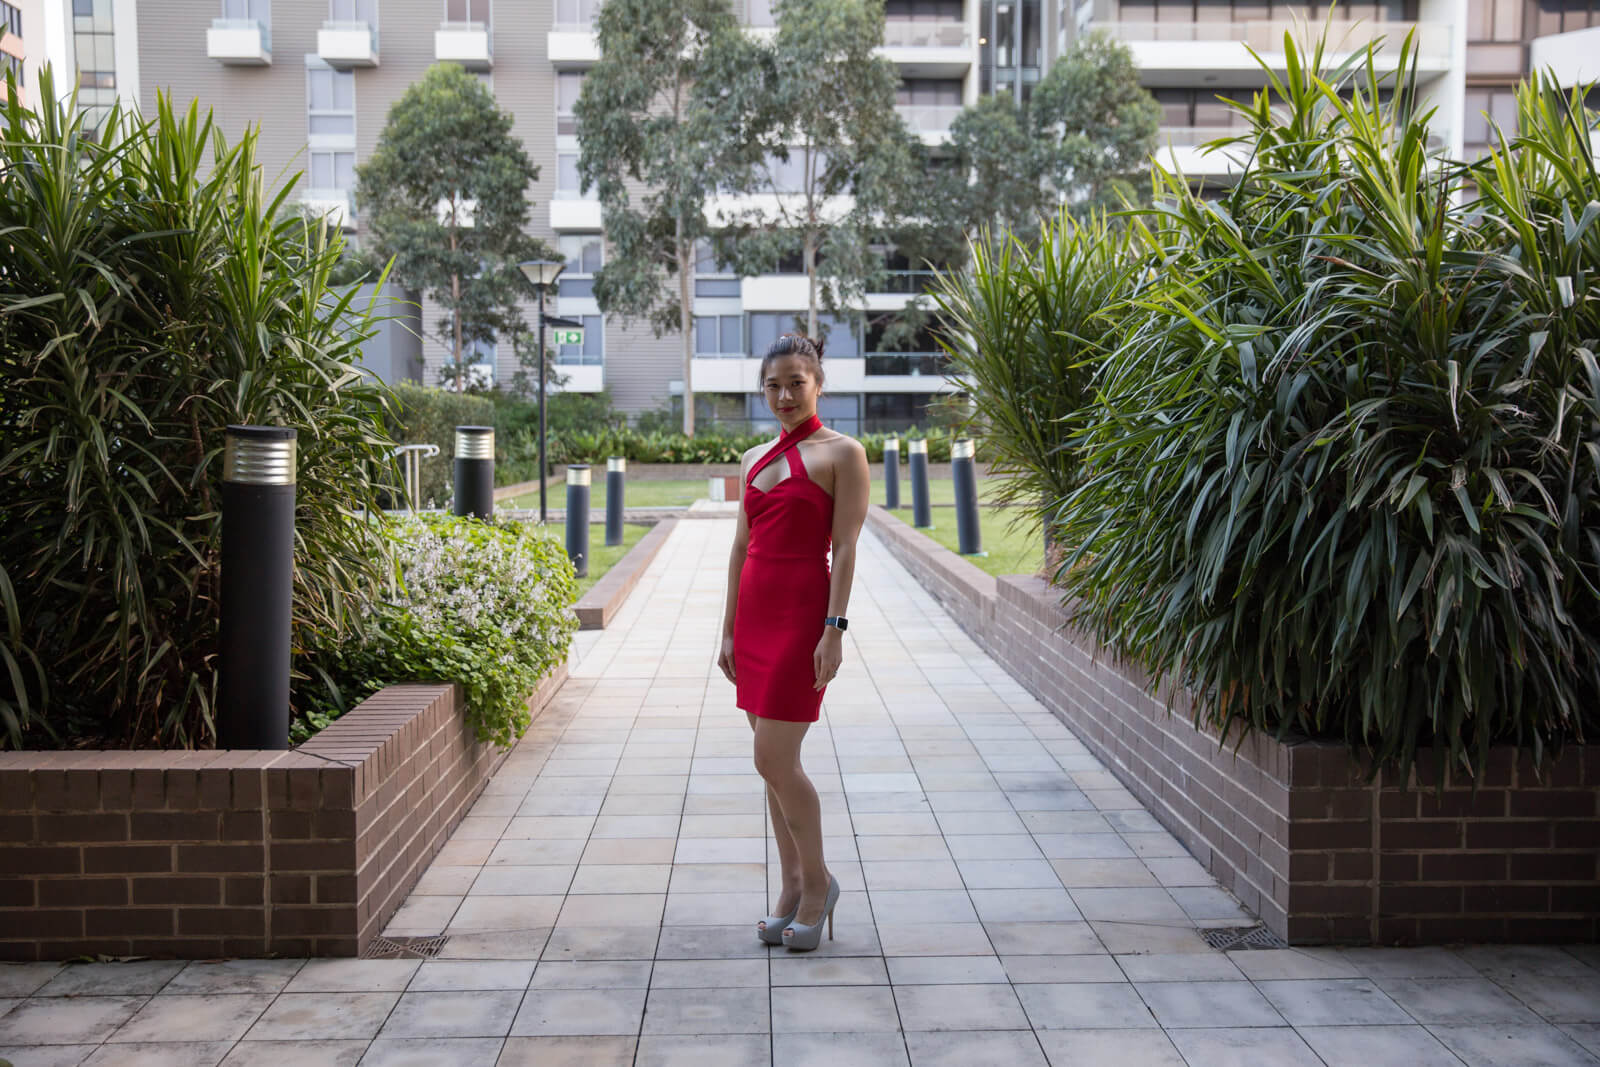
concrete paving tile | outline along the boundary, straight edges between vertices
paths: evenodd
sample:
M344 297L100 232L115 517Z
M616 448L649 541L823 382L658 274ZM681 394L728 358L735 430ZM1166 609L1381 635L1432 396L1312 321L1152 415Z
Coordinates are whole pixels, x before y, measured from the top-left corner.
M519 816L511 819L504 833L498 836L510 839L587 839L594 822L594 816Z
M513 1036L505 1040L497 1067L633 1067L636 1048L636 1038L632 1036L581 1036L525 1037Z
M95 1053L101 1046L90 1044L24 1045L8 1046L0 1043L0 1058L11 1060L18 1067L77 1067L89 1056Z
M62 1043L98 1043L104 1041L143 1006L149 998L143 996L117 996L76 995L69 997L34 997L0 1017L0 1045L20 1045Z
M933 984L956 985L1003 983L1010 981L1000 960L993 956L951 956L947 957L894 957L887 960L890 980L897 986Z
M403 993L378 1035L379 1039L451 1038L505 1037L522 999L521 990L474 990L469 991L424 991Z
M980 923L918 923L907 925L891 925L879 927L878 934L885 956L993 955L995 951L988 934Z
M771 1023L774 1034L816 1033L823 1028L835 1032L896 1032L900 1029L895 1002L888 986L804 986L774 987L771 993Z
M646 1003L643 1028L643 1034L703 1035L728 1034L764 1034L769 1032L769 993L765 982L752 988L666 988L651 986Z
M1243 976L1231 956L1247 954L1214 952L1209 954L1187 953L1122 955L1114 957L1128 980L1135 982L1190 981L1213 981L1244 980Z
M1523 1067L1534 1064L1546 1067L1593 1067L1597 1059L1556 1027L1542 1022L1534 1024L1498 1024L1432 1025L1427 1028L1448 1049L1472 1067Z
M1031 983L1052 984L1079 982L1104 983L1121 983L1125 977L1115 958L1107 954L1079 955L1007 955L1000 958L1002 966L1008 979L1015 984Z
M630 893L616 894L568 895L560 906L556 929L572 927L657 927L661 925L666 895L662 893Z
M760 863L765 861L767 844L764 838L679 838L673 861L676 864L691 864Z
M247 1040L237 1043L222 1061L222 1067L335 1067L356 1067L370 1044L367 1040L299 1041L265 1041Z
M1135 987L1160 1024L1167 1029L1207 1027L1269 1027L1286 1025L1282 1016L1250 983L1236 981L1138 982Z
M1471 1025L1476 1024L1511 1024L1532 1025L1540 1022L1539 1017L1519 1000L1485 978L1429 978L1425 979L1379 979L1376 985L1416 1021L1426 1025L1441 1024Z
M0 997L24 997L33 993L57 975L64 965L54 962L33 962L11 963L0 963Z
M562 908L563 896L551 894L547 895L501 896L470 896L461 903L445 929L449 934L527 930L551 927Z
M101 1046L83 1061L84 1067L217 1067L232 1046L232 1041L189 1042L171 1041L108 1045ZM16 1067L28 1067L23 1061Z
M1469 945L1452 948L1453 953L1466 962L1482 975L1496 980L1513 976L1546 975L1588 978L1596 972L1576 956L1562 947L1550 945Z
M1034 1030L1155 1028L1159 1025L1131 983L1053 983L1015 986L1015 991Z
M1071 891L1073 901L1088 920L1155 923L1160 922L1183 923L1188 917L1166 889L1159 888L1076 888Z
M590 839L582 849L579 860L583 865L608 864L646 864L671 863L676 847L676 837L658 838L636 838Z
M1117 955L1140 953L1175 953L1182 952L1211 953L1216 952L1194 928L1187 926L1114 921L1091 921L1089 924L1106 950Z
M875 891L871 894L871 907L875 920L880 927L887 927L927 923L975 923L979 921L978 915L967 892L959 888L959 882L957 888L913 890Z
M913 1067L1046 1067L1046 1058L1033 1031L1025 1030L996 1030L961 1032L907 1032L905 1036Z
M748 918L752 925L768 912L768 895L764 891L739 893L672 893L667 896L663 923L668 926L681 925L728 925L740 918Z
M55 976L34 992L35 996L49 997L62 996L129 996L154 994L161 991L169 981L188 965L183 961L146 961L72 964L62 967Z
M1350 948L1337 950L1339 957L1352 966L1363 976L1376 979L1393 978L1477 978L1477 971L1465 960L1448 949L1439 947L1418 947L1414 948Z
M575 865L508 866L479 867L480 872L468 891L468 896L538 896L563 895L568 892L577 869Z
M525 960L503 961L433 960L424 961L407 987L409 992L484 990L522 990L527 988L535 967L534 961Z
M1041 860L956 860L956 864L968 890L992 889L1060 888L1062 884L1049 864Z
M980 919L984 922L1061 922L1080 921L1082 917L1065 889L1058 888L1038 889L974 889L969 892Z
M1276 1067L1321 1067L1322 1061L1292 1029L1284 1027L1245 1029L1193 1029L1170 1031L1168 1036L1190 1067L1260 1067L1266 1063Z
M666 892L672 868L670 864L585 864L577 867L567 892L573 894L633 894L648 893L661 894Z
M547 927L528 930L502 931L483 933L452 934L437 956L441 959L460 960L526 960L539 958L551 937L551 930Z
M314 959L306 961L283 991L290 993L342 992L348 993L402 991L407 987L421 965L421 960Z
M493 845L486 862L495 867L510 866L577 865L585 850L585 842L581 839L537 839L523 840L503 839Z
M1297 1032L1329 1067L1369 1067L1391 1064L1413 1067L1460 1067L1461 1061L1449 1051L1421 1025L1367 1025L1296 1026Z
M773 1067L907 1067L909 1061L903 1036L897 1033L783 1033L775 1034L772 1039Z
M728 960L661 960L656 962L650 976L649 984L652 989L717 989L759 987L766 988L768 977L768 965L766 961L752 958Z
M500 1038L404 1038L394 1039L381 1037L372 1042L361 1062L362 1067L432 1067L446 1063L453 1067L496 1067L504 1041Z
M1297 1027L1353 1025L1407 1025L1413 1021L1403 1008L1367 979L1310 979L1257 982L1257 987L1289 1023Z
M910 860L862 861L861 867L868 887L874 892L904 890L960 890L964 888L962 876L954 860L946 858L930 860Z
M1600 1025L1594 1024L1565 1024L1559 1027L1564 1033L1600 1059Z
M1235 965L1246 977L1258 981L1331 978L1354 978L1360 975L1353 965L1335 950L1289 948L1245 951L1230 954Z
M1107 951L1090 924L1083 922L985 922L984 927L997 955L1073 955L1097 953Z
M1038 848L1044 857L1054 860L1106 859L1134 859L1134 852L1117 833L1088 832L1083 833L1063 833L1037 834L1035 838Z
M1136 858L1113 859L1058 859L1051 862L1061 884L1071 890L1082 888L1134 887L1153 887L1159 884L1144 862Z
M1242 925L1251 925L1255 917L1230 893L1218 887L1174 887L1166 890L1171 897L1190 918L1196 920L1230 920Z
M1591 973L1586 975L1516 974L1497 978L1498 984L1548 1021L1558 1023L1600 1023L1600 974Z
M756 937L753 923L734 926L703 926L662 928L654 956L660 959L706 959L765 958L772 949Z
M376 1035L401 995L395 992L349 993L286 993L274 1000L246 1035L248 1040L289 1040L370 1039Z
M106 1041L113 1042L231 1042L241 1038L274 999L271 994L178 995L164 993L151 999Z
M644 1009L645 989L531 989L525 996L511 1028L512 1036L634 1035L638 1033Z
M1033 836L1024 834L1018 835L966 835L945 839L944 844L950 856L958 860L1041 860L1044 856Z
M902 1027L908 1031L982 1030L1011 1030L1029 1028L1029 1023L1011 985L991 984L896 985L893 989Z
M429 896L433 895L459 897L466 895L483 869L481 866L445 866L435 863L426 870L412 891L412 896Z
M886 985L889 979L882 956L849 956L828 954L774 951L768 958L769 980L772 987L807 985L833 986L854 985Z
M647 988L651 981L652 965L650 960L546 960L539 963L529 984L530 989L574 989Z
M771 1062L770 1038L765 1035L668 1035L647 1033L640 1038L635 1067L764 1067Z
M1095 1067L1099 1065L1122 1064L1139 1067L1184 1067L1184 1061L1163 1031L1144 1029L1080 1029L1040 1031L1035 1034L1053 1067Z

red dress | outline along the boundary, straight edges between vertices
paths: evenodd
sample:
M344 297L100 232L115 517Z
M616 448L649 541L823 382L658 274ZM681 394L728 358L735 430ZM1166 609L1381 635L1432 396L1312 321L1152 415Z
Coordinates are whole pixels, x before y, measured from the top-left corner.
M829 598L833 498L807 475L797 444L822 425L816 416L788 433L753 466L745 483L744 502L749 529L748 549L741 572L734 624L734 659L737 707L758 716L786 721L817 722L824 691L815 688L814 654L822 636ZM757 474L780 455L786 457L790 474L765 493L752 485Z

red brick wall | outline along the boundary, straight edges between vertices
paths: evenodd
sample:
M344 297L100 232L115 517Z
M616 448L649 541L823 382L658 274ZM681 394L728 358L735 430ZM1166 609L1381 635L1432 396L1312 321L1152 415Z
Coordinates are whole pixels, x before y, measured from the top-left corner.
M194 958L278 955L354 956L379 932L506 754L473 739L457 706L459 690L448 686L397 686L384 689L295 751L0 752L0 960L58 959L96 953ZM532 702L540 709L564 679L564 668L548 678Z
M1527 758L1498 749L1475 794L1470 783L1450 782L1440 797L1426 772L1403 787L1391 778L1369 784L1342 745L1284 744L1257 736L1223 750L1210 730L1195 728L1187 693L1167 693L1072 628L1056 592L1033 576L992 577L875 506L870 521L893 553L980 645L1061 719L1215 877L1273 930L1295 943L1417 943L1459 940L1512 941L1594 941L1600 927L1600 746L1574 747L1548 760L1540 778Z

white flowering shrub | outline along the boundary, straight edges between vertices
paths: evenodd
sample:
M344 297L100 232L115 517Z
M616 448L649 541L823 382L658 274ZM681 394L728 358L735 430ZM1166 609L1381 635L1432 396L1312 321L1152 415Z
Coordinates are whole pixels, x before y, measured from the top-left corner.
M372 603L368 639L359 646L321 649L312 657L323 686L307 686L316 696L295 723L296 741L307 737L349 707L386 685L407 682L454 682L464 687L468 720L480 739L509 747L529 724L527 701L543 677L565 657L578 624L573 608L577 593L574 571L560 542L526 524L430 516L395 520L386 527L400 567L399 582L390 596Z

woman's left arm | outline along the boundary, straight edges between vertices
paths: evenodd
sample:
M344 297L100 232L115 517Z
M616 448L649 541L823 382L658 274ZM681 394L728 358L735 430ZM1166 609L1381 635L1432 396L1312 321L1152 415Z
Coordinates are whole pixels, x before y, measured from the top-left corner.
M840 455L835 467L832 539L832 563L827 614L831 616L846 616L852 586L858 538L868 510L870 497L870 472L864 448L854 439L846 438L840 444ZM815 689L821 689L835 676L842 661L842 631L826 625L814 655Z

